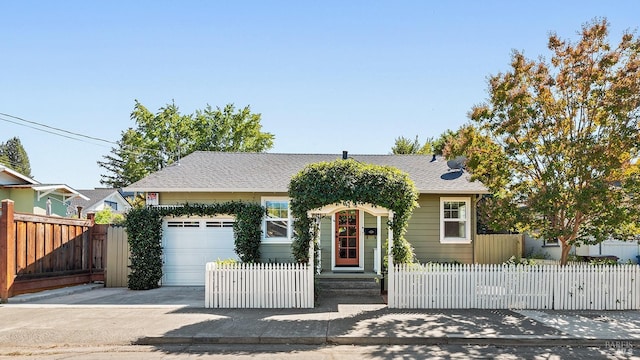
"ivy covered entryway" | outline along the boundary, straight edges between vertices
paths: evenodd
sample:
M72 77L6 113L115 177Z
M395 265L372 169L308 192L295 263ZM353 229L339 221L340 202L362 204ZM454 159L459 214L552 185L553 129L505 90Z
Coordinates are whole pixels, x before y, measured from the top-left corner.
M344 159L331 162L322 162L309 165L292 178L289 188L290 206L294 224L293 255L298 262L309 262L311 242L318 248L320 217L339 210L365 208L371 213L381 214L385 208L389 214L388 222L391 232L393 263L409 263L414 261L413 249L404 237L409 219L417 203L418 193L413 182L407 174L393 167L360 163L352 159Z

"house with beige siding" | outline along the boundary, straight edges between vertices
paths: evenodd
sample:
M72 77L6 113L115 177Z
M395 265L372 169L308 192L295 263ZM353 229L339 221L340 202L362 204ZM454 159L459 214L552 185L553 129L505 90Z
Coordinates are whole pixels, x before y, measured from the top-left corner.
M476 200L488 190L480 183L470 181L470 175L460 169L450 169L445 159L433 156L413 155L300 154L204 152L194 152L172 165L150 175L124 189L131 192L144 193L149 204L161 206L180 206L186 203L206 204L236 200L254 202L265 206L267 214L263 221L260 253L262 262L292 262L293 227L289 204L288 188L291 178L310 164L348 158L367 164L391 166L407 173L419 191L418 206L410 219L405 237L412 245L419 262L449 262L474 263L474 241L476 234ZM339 204L312 212L323 216L320 221L320 249L317 255L321 272L380 273L384 244L388 236L389 210L366 204L351 207ZM221 259L235 258L232 227L234 219L232 215L220 215L213 218L191 217L164 219L162 240L164 261L163 285L202 285L204 263Z

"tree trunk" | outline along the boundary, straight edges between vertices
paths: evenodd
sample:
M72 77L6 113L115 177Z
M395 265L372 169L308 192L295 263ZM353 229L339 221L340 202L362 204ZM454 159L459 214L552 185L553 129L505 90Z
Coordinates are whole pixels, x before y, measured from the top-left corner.
M561 255L560 264L563 266L567 264L568 258L569 253L571 249L571 245L567 244L567 240L561 239L559 239L561 244Z

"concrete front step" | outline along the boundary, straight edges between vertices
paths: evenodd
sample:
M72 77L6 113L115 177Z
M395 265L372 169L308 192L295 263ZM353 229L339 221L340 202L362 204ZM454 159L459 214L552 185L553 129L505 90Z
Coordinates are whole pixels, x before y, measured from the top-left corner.
M319 289L319 296L330 296L341 297L346 296L359 297L380 296L381 292L379 288L377 289Z
M326 296L373 296L380 295L381 291L380 283L379 283L374 279L357 279L329 278L324 278L322 279L318 279L318 290L321 295Z

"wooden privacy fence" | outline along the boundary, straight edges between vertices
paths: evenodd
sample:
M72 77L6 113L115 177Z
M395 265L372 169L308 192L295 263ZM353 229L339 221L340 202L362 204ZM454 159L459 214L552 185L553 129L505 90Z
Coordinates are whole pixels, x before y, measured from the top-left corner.
M474 262L480 264L500 264L506 261L512 256L516 258L521 258L523 254L524 234L477 234L474 243Z
M306 264L220 264L212 262L206 264L205 289L205 308L314 308L314 285L313 268Z
M105 275L105 287L128 287L128 276L130 272L130 251L126 229L121 226L114 226L112 225L108 227L107 238L107 261Z
M3 199L0 220L0 300L6 302L8 298L19 294L72 285L104 280L103 272L106 250L106 228L94 226L91 220L68 219L56 217L17 213L14 212L14 201Z
M424 265L402 264L395 266L389 274L388 304L390 308L459 308L528 309L583 310L605 310L640 309L640 265L598 265L582 264L562 266L558 265L494 265L472 264L428 264Z

